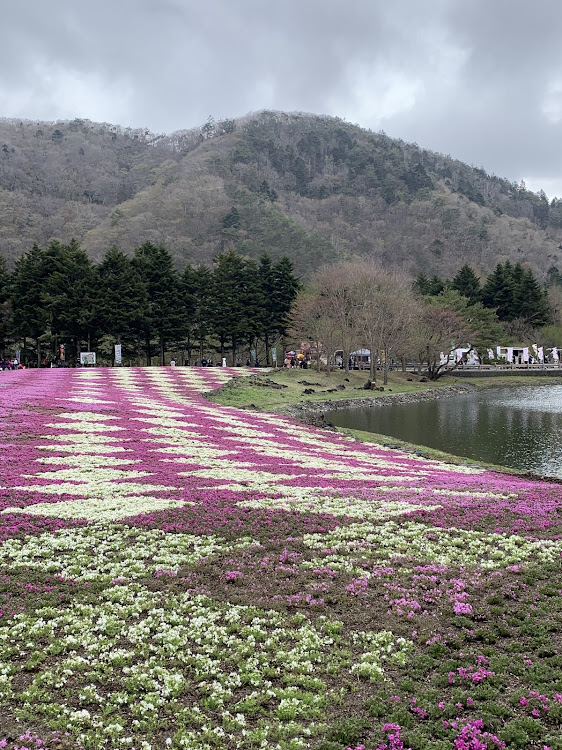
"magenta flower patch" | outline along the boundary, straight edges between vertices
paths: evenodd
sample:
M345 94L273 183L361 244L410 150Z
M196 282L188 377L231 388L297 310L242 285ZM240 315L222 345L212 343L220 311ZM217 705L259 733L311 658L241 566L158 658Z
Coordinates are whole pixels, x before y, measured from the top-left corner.
M303 425L280 416L218 406L200 395L241 374L241 369L177 368L19 370L0 374L0 412L6 435L0 451L0 682L1 746L112 748L312 748L330 743L359 750L399 750L445 742L452 748L547 747L554 744L560 724L559 645L557 640L561 611L562 498L559 485L427 459Z

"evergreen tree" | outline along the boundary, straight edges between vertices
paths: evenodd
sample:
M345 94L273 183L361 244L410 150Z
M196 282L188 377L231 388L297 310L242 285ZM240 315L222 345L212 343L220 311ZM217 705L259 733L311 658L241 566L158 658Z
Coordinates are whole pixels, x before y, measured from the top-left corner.
M95 320L95 301L97 296L94 289L95 277L94 270L91 262L86 254L74 239L66 246L55 241L50 244L43 256L45 276L43 294L44 303L49 315L49 326L55 345L62 338L71 340L61 343L66 343L69 356L79 354L82 340L87 338L89 343Z
M539 326L549 322L549 313L546 295L545 291L541 289L531 270L525 270L520 262L513 266L507 260L504 265L498 264L493 272L487 279L482 289L482 301L485 306L497 309L498 318L503 321L512 321L518 318L523 318L529 323Z
M485 283L482 288L481 296L483 305L489 308L495 308L497 316L501 320L510 320L514 318L513 309L513 299L514 295L513 284L513 268L510 262L508 260L503 266L500 262L491 274L487 278Z
M165 247L146 242L136 249L132 261L133 267L146 286L149 304L148 314L145 320L144 331L147 362L151 364L152 348L152 338L158 339L160 364L165 364L165 355L166 345L177 341L182 336L185 326L185 320L179 276L173 267L172 257Z
M257 276L256 290L258 305L258 335L263 338L266 354L266 365L270 366L270 344L275 334L276 327L275 322L275 275L272 261L270 257L266 252L260 256L256 272Z
M540 286L531 270L527 269L523 273L518 289L518 294L519 304L517 317L523 317L534 326L542 326L550 322L550 315L546 292Z
M448 283L436 274L429 277L423 272L420 272L413 283L413 288L415 292L423 296L434 296L438 295L445 290Z
M187 359L191 364L191 354L194 342L194 336L196 328L196 321L195 317L197 308L197 271L188 264L185 268L181 277L181 296L185 321L185 344L187 352Z
M10 276L7 270L5 259L0 255L0 359L4 359L9 338L11 323L10 285Z
M48 314L48 330L54 348L58 343L63 327L61 318L64 313L66 283L65 278L65 270L66 260L63 244L57 241L52 241L43 253L42 257L43 271L42 302Z
M201 264L189 275L184 272L183 282L184 288L184 297L191 295L193 302L193 308L192 319L189 318L189 307L187 307L188 316L187 321L188 326L192 327L194 340L198 342L199 360L203 358L208 338L211 334L213 319L213 275L211 269Z
M244 263L245 278L244 285L245 297L244 304L243 339L247 342L249 350L258 349L258 342L265 339L265 329L269 327L269 323L267 319L267 301L260 283L260 275L258 263L252 259L246 259ZM269 362L269 352L266 356L266 361Z
M249 276L247 272L247 264L242 257L234 251L230 250L215 257L214 261L215 267L213 274L213 314L212 329L220 344L220 355L222 359L225 355L225 348L228 340L231 346L233 366L236 362L236 352L239 344L246 339L249 332L249 306L252 302L252 290Z
M518 262L512 267L511 274L511 287L512 297L508 319L510 321L522 316L521 312L525 293L524 284L525 272L520 262Z
M239 212L236 207L233 206L228 214L224 216L222 221L223 229L228 230L236 230L240 228L240 216Z
M430 291L430 285L429 280L427 276L424 272L420 272L417 276L415 280L412 285L415 292L423 296L429 295Z
M432 181L422 164L418 163L414 167L410 169L401 176L407 186L410 193L413 194L424 188L432 189L433 185Z
M480 282L473 269L468 264L462 265L462 267L453 278L451 282L451 288L457 291L463 296L468 298L471 304L472 304L478 301L480 297Z
M288 323L289 313L296 298L296 296L301 287L299 279L295 276L293 264L287 256L283 256L275 265L273 269L273 277L274 283L272 297L272 303L271 312L272 316L274 333L278 336L285 336Z
M11 294L14 319L14 328L16 335L23 339L24 351L23 358L26 359L25 348L25 339L29 337L35 340L36 348L37 366L41 365L41 337L46 331L49 316L48 311L44 304L43 291L45 280L45 274L44 251L35 243L31 250L21 255L16 261L11 280Z
M435 274L430 277L429 282L429 295L436 295L442 293L446 288L446 281L436 274Z
M119 344L137 341L146 323L148 315L148 295L146 286L130 259L114 245L106 253L103 260L96 268L97 281L100 292L98 299L98 321L101 332L111 337L114 342Z
M547 280L548 286L556 285L562 287L562 275L559 270L557 266L551 265L547 272Z

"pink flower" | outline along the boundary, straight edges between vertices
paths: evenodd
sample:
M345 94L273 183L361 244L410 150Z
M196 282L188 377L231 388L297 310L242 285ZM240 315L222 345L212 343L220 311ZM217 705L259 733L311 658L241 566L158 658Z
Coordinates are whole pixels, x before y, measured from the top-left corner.
M223 578L228 582L233 582L242 579L244 576L243 572L239 570L226 570L223 575Z
M455 601L454 606L454 610L455 614L460 615L465 614L470 616L473 612L472 608L470 604L459 601Z

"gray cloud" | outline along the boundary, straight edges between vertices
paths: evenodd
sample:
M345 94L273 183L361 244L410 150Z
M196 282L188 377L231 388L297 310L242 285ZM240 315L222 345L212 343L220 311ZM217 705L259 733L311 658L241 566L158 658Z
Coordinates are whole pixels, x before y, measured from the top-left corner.
M95 4L58 0L42 3L35 0L3 8L3 43L0 49L0 115L50 120L82 117L167 132L199 125L209 116L233 117L264 108L331 114L453 156L514 180L526 178L532 188L562 195L562 158L557 147L562 128L562 49L558 41L562 23L562 6L552 0L539 0L531 5L520 0L397 0L391 4L377 0L285 0L280 4L256 0L98 0Z

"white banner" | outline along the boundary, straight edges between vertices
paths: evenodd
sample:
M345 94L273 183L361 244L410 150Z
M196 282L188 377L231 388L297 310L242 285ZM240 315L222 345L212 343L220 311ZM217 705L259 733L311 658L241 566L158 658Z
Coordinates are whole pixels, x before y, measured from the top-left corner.
M121 364L122 362L122 345L120 344L115 344L115 348L114 346L115 352L115 364Z
M523 350L523 354L522 356L523 362L528 363L529 361L529 349L528 347L524 347Z
M557 347L553 347L552 350L552 357L553 361L558 361L559 359L558 349Z
M513 347L508 347L507 350L507 361L511 363L513 363Z
M492 349L488 349L488 358L491 360L495 358L494 355L494 353Z
M543 347L538 347L538 353L537 351L539 363L543 363L544 361L544 351Z

